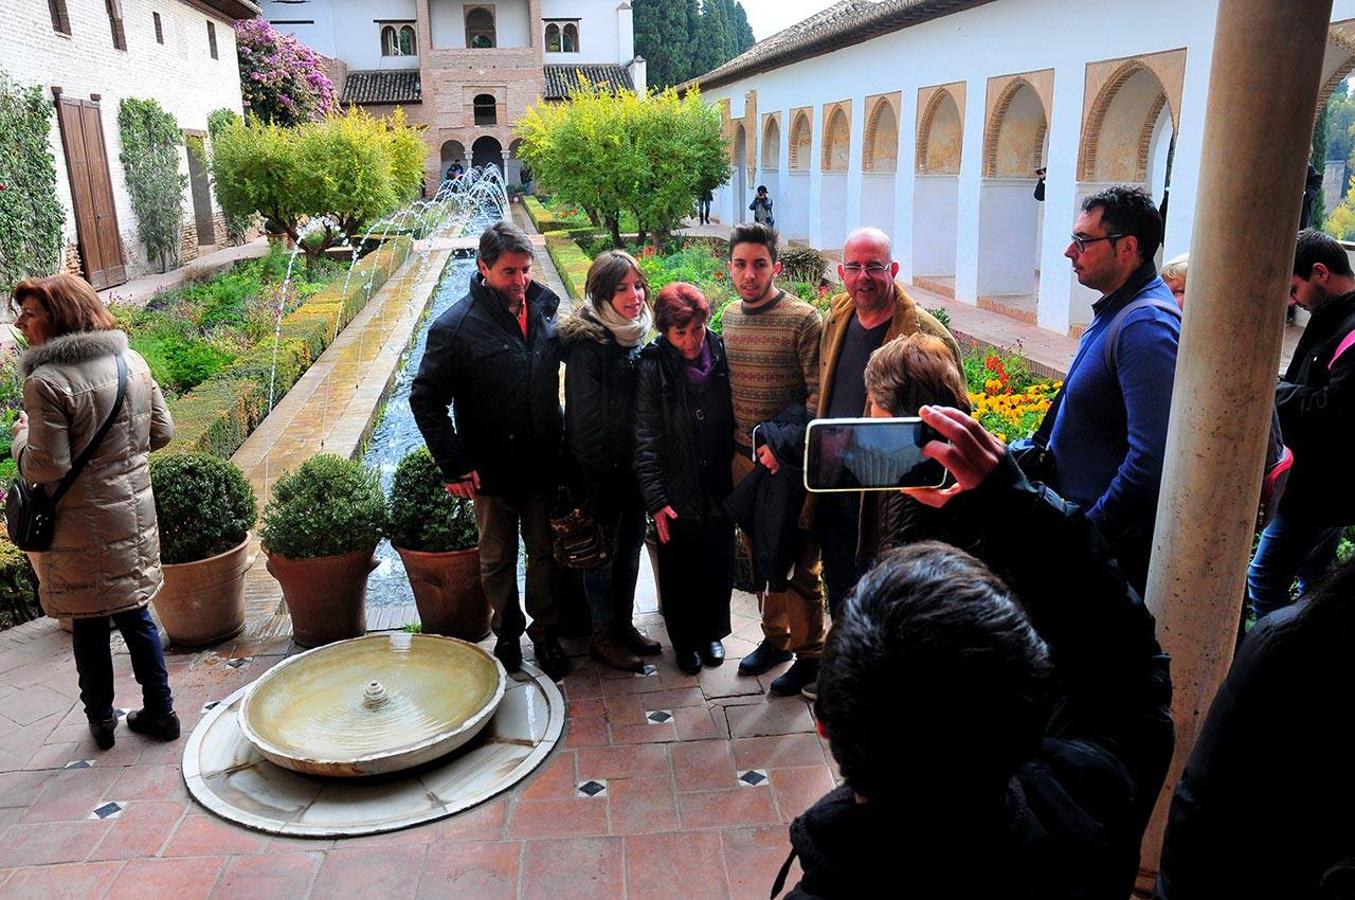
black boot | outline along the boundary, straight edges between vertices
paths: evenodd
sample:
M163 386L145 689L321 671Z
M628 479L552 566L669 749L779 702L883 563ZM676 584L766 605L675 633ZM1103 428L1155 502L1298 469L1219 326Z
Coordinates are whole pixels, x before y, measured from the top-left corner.
M570 660L556 638L549 637L534 645L536 661L539 668L553 680L558 681L570 672L571 668Z
M117 724L117 717L115 715L106 719L89 722L89 728L99 750L110 750L115 744L115 732Z
M493 652L495 657L502 663L506 671L511 674L519 671L521 667L522 655L520 640L520 635L501 634L497 638Z
M162 712L152 712L145 709L131 711L127 716L127 725L131 731L150 736L158 740L168 742L179 738L181 731L181 722L173 710Z
M755 650L740 661L738 671L740 675L751 676L761 675L777 665L790 660L793 654L788 651L778 649L768 641L764 639Z

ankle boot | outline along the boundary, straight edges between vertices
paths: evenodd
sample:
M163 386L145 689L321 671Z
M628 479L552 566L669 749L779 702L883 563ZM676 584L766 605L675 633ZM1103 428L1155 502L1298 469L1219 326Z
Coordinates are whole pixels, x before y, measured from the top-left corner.
M614 622L608 625L595 627L594 634L590 643L590 654L593 659L618 670L634 672L642 672L645 664L634 654L630 651L620 635Z
M638 631L633 624L633 602L621 605L617 612L615 622L619 638L630 652L639 656L655 656L661 654L661 644Z

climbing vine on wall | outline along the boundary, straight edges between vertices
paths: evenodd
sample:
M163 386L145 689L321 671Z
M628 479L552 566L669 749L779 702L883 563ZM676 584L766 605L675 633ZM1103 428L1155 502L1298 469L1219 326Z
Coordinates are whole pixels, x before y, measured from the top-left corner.
M148 258L159 258L162 272L178 263L183 224L183 197L188 179L180 170L179 146L183 144L183 137L174 118L153 99L126 98L120 103L119 120L123 149L120 158L123 165L140 239L146 247Z
M0 70L0 297L6 297L17 282L26 277L53 274L59 265L63 212L56 195L56 165L49 146L53 107L39 88L16 85Z

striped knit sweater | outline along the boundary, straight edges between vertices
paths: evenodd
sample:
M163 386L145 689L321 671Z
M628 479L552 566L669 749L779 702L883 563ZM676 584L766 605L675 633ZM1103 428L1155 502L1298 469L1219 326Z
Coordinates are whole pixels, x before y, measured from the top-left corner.
M802 403L811 414L817 408L819 389L819 346L823 323L820 315L811 305L782 292L765 306L750 310L744 302L733 303L724 311L722 332L728 360L735 421L735 441L741 448L752 449L752 429L760 423L772 419L793 403Z

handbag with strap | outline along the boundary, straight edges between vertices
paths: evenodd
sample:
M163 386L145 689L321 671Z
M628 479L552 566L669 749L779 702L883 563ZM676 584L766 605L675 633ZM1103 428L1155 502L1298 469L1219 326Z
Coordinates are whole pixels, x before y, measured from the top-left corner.
M53 537L57 506L96 451L119 413L125 397L127 381L127 367L123 357L120 353L116 358L118 370L118 388L115 401L108 415L94 436L49 496L42 485L30 485L20 474L9 488L5 498L6 524L9 538L21 551L44 552L50 548Z
M597 568L611 561L614 551L605 529L597 520L587 502L575 500L573 491L567 486L562 486L559 491L556 504L550 516L553 555L558 563L566 568L584 570Z

